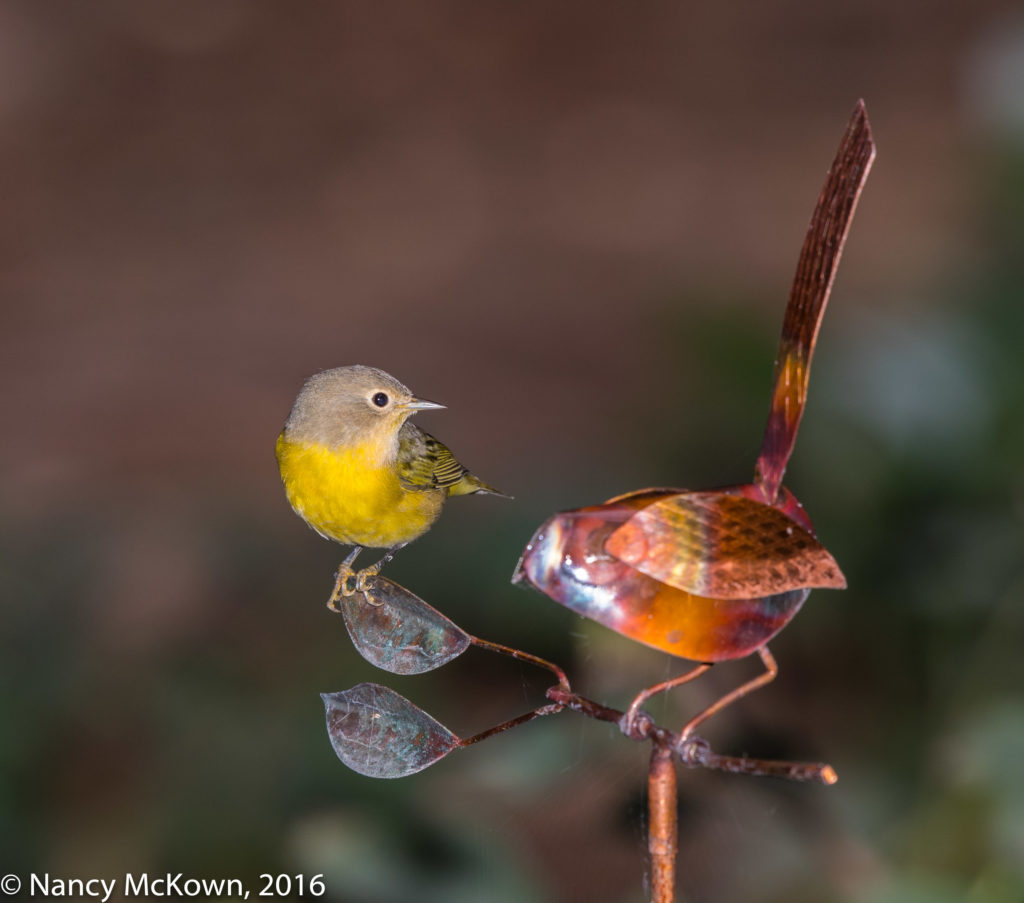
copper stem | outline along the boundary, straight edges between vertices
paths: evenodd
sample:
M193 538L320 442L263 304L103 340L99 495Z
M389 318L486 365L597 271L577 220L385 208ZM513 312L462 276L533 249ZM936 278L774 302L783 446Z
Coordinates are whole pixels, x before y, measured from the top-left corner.
M651 903L673 903L675 896L675 864L678 847L677 798L676 773L672 750L667 746L656 744L653 749L650 766L648 784L649 828L648 846L651 859Z

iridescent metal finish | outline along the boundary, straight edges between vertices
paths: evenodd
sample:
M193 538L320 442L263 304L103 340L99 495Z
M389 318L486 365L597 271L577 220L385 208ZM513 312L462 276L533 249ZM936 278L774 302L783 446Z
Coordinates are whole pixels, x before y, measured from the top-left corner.
M690 593L654 579L607 551L608 538L642 508L661 498L673 498L673 493L652 494L646 491L601 505L562 513L550 518L531 539L512 578L513 582L531 585L572 610L639 642L684 658L708 663L746 656L771 639L793 617L810 592L805 587L764 597L715 600Z
M817 539L803 507L781 483L804 409L813 350L850 223L875 152L864 105L857 104L817 204L802 249L784 321L775 370L769 417L752 483L713 491L654 489L623 495L600 505L557 514L540 527L528 544L512 579L530 585L560 603L632 639L688 659L711 662L740 658L762 647L796 614L812 588L844 588L847 583L834 559Z
M846 583L834 559L812 534L778 509L744 497L714 492L690 492L666 497L650 503L612 533L605 544L606 551L653 578L696 595L724 599L739 599L803 588L845 588Z

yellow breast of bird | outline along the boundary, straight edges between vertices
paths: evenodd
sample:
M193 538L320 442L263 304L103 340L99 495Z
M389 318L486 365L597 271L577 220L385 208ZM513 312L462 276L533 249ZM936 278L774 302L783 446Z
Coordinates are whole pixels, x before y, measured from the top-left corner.
M292 442L282 436L277 440L277 457L288 500L294 509L310 526L324 537L342 543L369 547L386 548L410 542L426 531L439 516L446 494L444 490L411 491L401 485L394 465L382 466L376 449L331 449L321 445Z

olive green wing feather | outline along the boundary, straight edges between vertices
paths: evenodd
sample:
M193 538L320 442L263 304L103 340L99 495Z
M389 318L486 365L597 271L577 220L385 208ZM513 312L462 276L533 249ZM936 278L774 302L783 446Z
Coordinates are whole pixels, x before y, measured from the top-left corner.
M414 491L445 489L448 495L461 495L475 493L488 493L509 497L479 479L460 463L443 443L413 424L406 422L399 433L399 446L397 462L400 481L405 488Z
M457 460L446 446L429 434L411 424L405 423L399 433L398 470L400 479L405 488L412 490L429 490L449 487L458 483L469 472Z

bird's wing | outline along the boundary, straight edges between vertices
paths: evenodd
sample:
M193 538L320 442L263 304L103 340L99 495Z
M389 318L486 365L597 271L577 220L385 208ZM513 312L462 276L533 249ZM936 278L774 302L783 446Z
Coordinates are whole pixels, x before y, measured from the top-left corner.
M443 443L413 424L406 422L399 431L399 446L397 462L400 481L405 488L414 491L424 491L451 487L459 483L468 474L468 470L459 463L452 453Z

